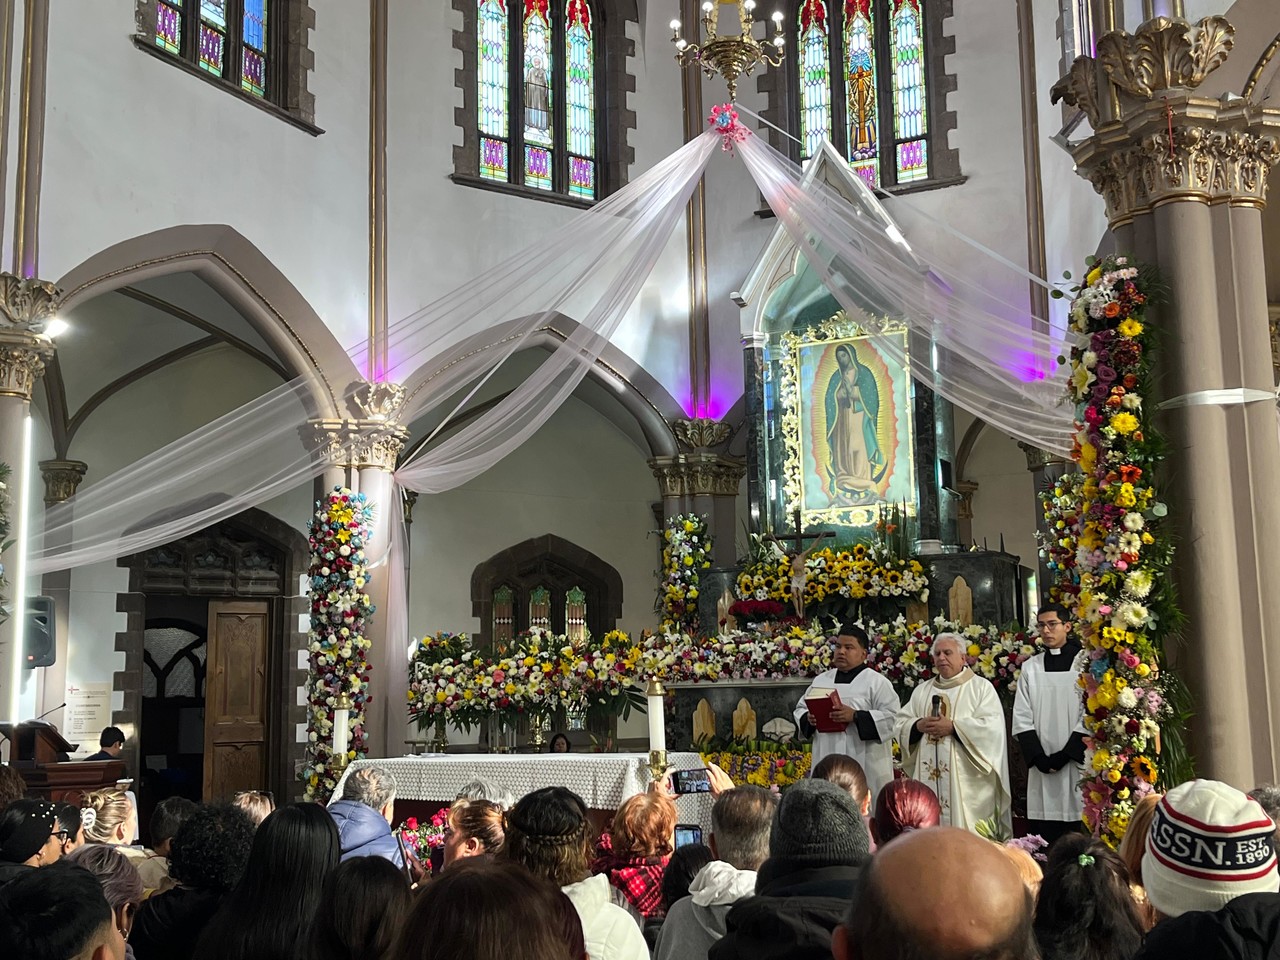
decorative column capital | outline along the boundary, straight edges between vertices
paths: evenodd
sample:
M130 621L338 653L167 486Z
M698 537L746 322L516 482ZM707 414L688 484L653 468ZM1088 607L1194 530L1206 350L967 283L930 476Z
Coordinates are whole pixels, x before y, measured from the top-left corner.
M1098 40L1098 58L1080 57L1051 91L1052 101L1062 100L1084 111L1093 125L1095 135L1070 147L1078 169L1104 198L1111 226L1118 226L1161 203L1176 200L1264 206L1269 169L1280 160L1280 109L1266 108L1239 97L1207 98L1193 93L1205 77L1225 61L1234 43L1234 28L1222 17L1212 16L1193 26L1184 20L1157 17L1139 26L1133 34L1113 30Z
M681 444L691 450L705 449L719 445L727 440L732 430L728 423L708 418L675 419L671 424L673 433Z
M1026 457L1028 471L1034 472L1056 463L1068 463L1067 458L1027 443L1019 441L1017 445L1023 452Z
M43 333L46 323L57 313L60 292L53 283L36 279L23 278L7 272L0 272L0 331L26 333L37 335Z
M374 467L390 472L395 469L398 457L408 437L408 431L395 422L386 420L320 419L309 421L304 430L304 440L313 448L319 460L334 465L357 468Z
M957 509L957 518L970 521L974 519L973 508L973 497L979 488L979 482L968 480L961 480L956 483L956 492L958 496Z
M43 374L46 359L53 355L53 344L38 335L15 329L7 329L0 323L0 396L18 397L27 402L31 400L36 383Z
M648 462L659 483L661 493L664 498L674 498L690 496L736 496L746 469L745 461L735 458L699 453L657 457Z
M71 460L45 460L38 463L45 485L44 501L47 507L69 499L76 493L78 486L87 474L88 466L86 462Z

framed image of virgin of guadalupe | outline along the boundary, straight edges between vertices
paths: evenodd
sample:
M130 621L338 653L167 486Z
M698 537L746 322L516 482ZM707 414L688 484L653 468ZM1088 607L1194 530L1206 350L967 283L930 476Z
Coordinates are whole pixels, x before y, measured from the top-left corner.
M889 503L906 504L909 513L914 513L915 491L911 388L907 366L907 331L893 328L872 337L842 313L800 334L783 334L782 343L785 353L781 381L783 438L786 445L784 469L787 509L801 508L804 523L864 528L875 523L880 506Z

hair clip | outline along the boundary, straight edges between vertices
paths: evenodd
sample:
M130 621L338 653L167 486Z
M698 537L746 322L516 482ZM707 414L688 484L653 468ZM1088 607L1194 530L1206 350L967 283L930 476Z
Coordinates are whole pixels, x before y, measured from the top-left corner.
M95 809L91 807L83 807L80 811L81 821L82 827L86 830L92 828L96 821L97 814Z
M1088 867L1094 865L1095 859L1092 855L1086 854L1080 854L1078 857L1078 862L1081 867Z

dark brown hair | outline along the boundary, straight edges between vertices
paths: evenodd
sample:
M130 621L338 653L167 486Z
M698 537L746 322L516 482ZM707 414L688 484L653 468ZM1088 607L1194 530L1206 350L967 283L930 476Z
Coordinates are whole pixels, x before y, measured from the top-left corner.
M612 824L611 835L614 853L621 858L645 858L669 856L673 851L673 834L678 816L674 801L661 793L641 793L628 798L616 811Z
M448 820L450 829L457 831L464 837L478 839L484 853L493 854L500 852L504 844L503 811L501 806L491 801L459 799L452 805Z
M402 873L389 861L380 857L369 856L352 858L339 864L327 878L322 899L323 903L341 906L318 910L311 932L311 952L308 956L314 960L388 960L412 903L410 887Z
M588 831L587 808L581 798L565 787L547 787L524 796L507 815L503 855L559 888L585 879L590 873L591 846Z
M857 760L845 754L829 754L814 767L810 778L829 781L847 791L852 796L861 813L862 805L869 797L870 790L864 769Z
M582 953L571 953L582 941L570 948L562 893L517 864L502 859L470 858L451 866L418 895L398 939L394 954L396 960L492 960L499 957L509 960L582 960Z
M1051 847L1035 915L1034 930L1045 960L1129 960L1142 945L1146 929L1130 892L1130 877L1123 860L1102 841L1080 834L1063 836Z

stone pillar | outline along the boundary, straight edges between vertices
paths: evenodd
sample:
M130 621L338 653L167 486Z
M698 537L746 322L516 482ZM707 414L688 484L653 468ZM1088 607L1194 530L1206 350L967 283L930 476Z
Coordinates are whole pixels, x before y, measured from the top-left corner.
M8 465L11 471L7 491L14 544L0 554L8 584L6 592L10 599L21 596L28 586L19 579L17 539L20 520L18 514L26 485L30 483L33 464L27 462L24 447L25 422L29 414L32 393L53 350L52 342L43 335L44 326L56 311L58 291L51 283L0 273L0 462ZM20 704L18 699L26 671L13 675L14 645L21 643L22 617L12 616L0 626L0 716L10 720L11 711L33 716L34 696L29 694L29 702ZM15 721L25 716L12 715Z
M729 439L730 429L728 424L707 419L676 420L672 425L675 435L687 452L653 458L650 465L658 481L663 500L664 519L686 512L705 514L708 519L708 527L713 537L712 566L718 568L732 567L736 562L736 501L747 467L745 461L711 450L722 445Z
M1110 223L1136 258L1157 264L1171 291L1170 302L1152 319L1164 329L1160 383L1166 394L1164 419L1172 450L1167 482L1171 513L1177 526L1179 593L1189 624L1170 664L1190 686L1196 702L1190 733L1199 774L1243 785L1275 780L1280 773L1280 716L1269 693L1280 683L1280 592L1273 587L1280 572L1280 509L1274 492L1280 464L1264 285L1260 213L1271 167L1280 159L1280 113L1245 100L1198 97L1193 90L1227 57L1235 32L1224 17L1208 17L1194 27L1181 20L1156 17L1129 34L1117 33L1100 39L1097 63L1077 64L1053 93L1086 111L1096 133L1072 149L1078 169L1105 198ZM1218 402L1205 392L1225 389L1246 391L1239 399L1266 398L1261 402Z
M376 609L368 625L371 700L364 720L370 757L397 755L405 738L404 706L407 677L405 654L408 638L389 633L389 593L392 576L390 557L392 522L401 519L402 503L392 476L408 433L393 417L403 399L403 390L394 384L364 385L355 402L370 416L364 419L320 420L310 422L319 455L331 465L322 478L328 487L345 482L354 491L362 493L373 503L372 529L366 553L372 569L367 593ZM406 596L399 599L401 604L407 604Z
M65 701L68 650L69 606L71 590L72 570L66 569L44 574L41 583L41 594L53 598L55 614L56 658L53 666L42 669L37 690L36 715L41 715ZM66 460L48 460L38 462L44 482L44 502L46 509L71 498L87 473L88 465L82 461ZM45 718L61 728L64 719L62 710L58 710Z
M764 352L765 336L759 332L742 339L744 367L744 417L748 430L748 441L746 465L746 495L748 499L748 528L751 533L759 535L764 529L763 503L767 492L763 487L765 471L762 459L765 447L759 434L764 419Z
M1068 471L1071 466L1069 462L1060 456L1020 441L1017 446L1024 452L1027 462L1027 469L1031 473L1035 514L1036 532L1042 537L1049 533L1044 517L1043 506L1039 497ZM1052 576L1046 565L1044 555L1038 550L1037 575L1037 587L1041 597L1047 596Z

